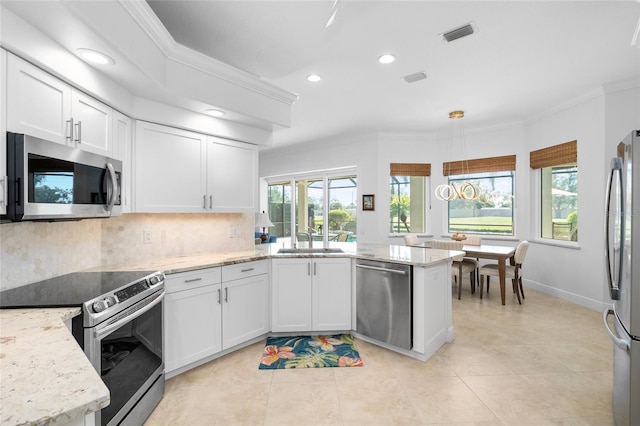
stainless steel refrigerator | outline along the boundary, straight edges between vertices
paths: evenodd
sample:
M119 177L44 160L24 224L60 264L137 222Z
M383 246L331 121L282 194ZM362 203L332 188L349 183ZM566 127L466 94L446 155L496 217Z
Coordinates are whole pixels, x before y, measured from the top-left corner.
M615 421L618 426L629 425L640 425L640 130L634 130L617 146L617 155L611 161L611 168L607 184L605 220L606 260L609 293L613 306L604 312L604 325L614 345L613 366L613 409Z

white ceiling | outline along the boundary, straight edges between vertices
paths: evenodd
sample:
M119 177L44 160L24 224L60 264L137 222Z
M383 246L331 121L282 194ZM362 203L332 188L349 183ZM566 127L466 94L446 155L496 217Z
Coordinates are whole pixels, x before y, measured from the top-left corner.
M640 43L632 46L632 39L639 23L640 1L351 1L279 1L149 0L148 3L177 43L260 77L267 82L300 96L292 107L291 128L275 130L273 141L275 147L331 137L338 134L361 132L435 132L448 126L448 111L465 109L465 126L469 129L521 122L600 90L603 84L640 77ZM54 16L52 4L82 4L83 10L117 1L107 0L85 3L66 0L62 2L13 2L12 8L47 30L49 36L66 46L83 34ZM449 43L442 41L439 34L472 21L478 28L477 34ZM119 75L115 79L124 87L143 86L136 78ZM379 54L393 52L398 57L394 64L382 65L376 61ZM429 78L410 84L402 77L423 70ZM324 80L312 85L304 78L311 73L320 73ZM326 23L333 10L337 10L335 22L326 29Z
M228 64L259 76L284 89L299 94L299 99L292 107L292 128L276 131L275 146L327 137L339 133L359 131L430 132L447 125L449 111L460 108L466 111L465 126L481 127L521 121L599 89L606 83L640 76L640 49L631 43L640 15L640 3L631 1L344 1L275 1L183 1L149 0L150 6L177 42ZM446 44L439 34L473 21L479 30L476 34ZM402 77L420 71L426 72L428 79L409 84ZM396 63L380 65L376 58L387 51L397 55ZM324 77L320 83L312 84L304 80L309 73L319 73ZM335 23L325 29L325 23L337 7Z

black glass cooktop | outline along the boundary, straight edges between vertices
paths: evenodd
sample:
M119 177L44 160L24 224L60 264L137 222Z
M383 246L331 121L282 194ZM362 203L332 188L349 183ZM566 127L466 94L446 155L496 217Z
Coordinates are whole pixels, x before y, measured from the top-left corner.
M0 308L54 307L80 306L85 302L150 275L157 271L118 271L116 272L76 272L0 292Z

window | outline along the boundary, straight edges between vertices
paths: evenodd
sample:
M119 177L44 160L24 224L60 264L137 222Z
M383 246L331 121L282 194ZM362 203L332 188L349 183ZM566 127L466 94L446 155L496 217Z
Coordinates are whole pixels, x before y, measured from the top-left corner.
M531 152L530 157L531 168L539 169L540 195L540 237L547 239L570 241L577 241L578 237L578 179L577 156L577 140Z
M269 215L274 226L270 230L271 234L280 238L289 238L293 235L293 241L308 241L310 233L313 241L332 241L349 242L356 241L356 219L357 179L355 175L332 175L316 176L305 178L294 178L285 182L273 182L268 184L269 202Z
M443 163L443 174L448 177L448 183L459 189L464 182L472 183L481 189L482 195L477 200L466 200L458 198L448 202L448 233L456 232L497 235L514 235L514 187L516 159L515 155L509 156L495 157Z
M390 233L427 233L427 206L428 180L432 165L423 163L390 163Z

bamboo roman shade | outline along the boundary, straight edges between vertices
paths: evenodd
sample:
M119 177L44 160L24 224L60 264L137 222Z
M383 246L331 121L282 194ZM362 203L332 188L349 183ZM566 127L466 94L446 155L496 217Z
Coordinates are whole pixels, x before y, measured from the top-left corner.
M431 163L390 163L390 176L430 176L431 172Z
M572 141L530 152L530 167L533 169L537 169L573 163L577 163L577 141Z
M443 162L443 176L479 173L507 171L514 171L516 168L516 155L507 155L509 156L492 157L477 159L448 162Z

